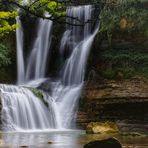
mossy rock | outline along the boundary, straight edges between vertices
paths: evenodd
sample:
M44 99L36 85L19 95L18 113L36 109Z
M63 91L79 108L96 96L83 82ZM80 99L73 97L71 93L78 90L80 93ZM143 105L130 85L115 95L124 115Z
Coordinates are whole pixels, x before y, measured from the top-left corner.
M117 125L113 122L92 122L88 124L86 129L86 133L93 134L97 134L112 133L119 133L119 129Z
M29 88L34 95L38 98L48 107L48 104L44 99L43 91L42 91L38 89L33 88Z

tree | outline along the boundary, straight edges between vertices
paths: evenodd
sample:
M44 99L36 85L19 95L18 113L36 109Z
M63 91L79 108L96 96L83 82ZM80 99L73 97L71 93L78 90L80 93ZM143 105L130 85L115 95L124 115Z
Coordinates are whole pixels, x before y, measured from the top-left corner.
M143 2L140 0L107 0L105 6L104 4L104 8L102 9L100 17L101 23L100 33L108 34L107 35L108 39L111 44L111 39L113 35L118 33L119 34L125 32L126 32L126 34L134 32L133 33L139 32L147 36L148 36L148 29L147 25L148 19L148 12L146 7L143 7Z
M21 15L24 13L28 13L31 15L45 19L49 19L53 21L58 20L56 21L60 21L60 17L61 18L65 16L65 10L64 6L62 2L59 2L47 0L36 0L32 2L24 4L23 5L22 0L0 0L0 36L4 36L4 35L9 33L10 32L15 30L15 29L20 26L14 23L16 22L14 21L16 16ZM49 12L51 14L49 15L45 15L45 12ZM19 11L18 9L19 7ZM36 11L37 10L39 11Z
M9 33L11 31L15 31L16 28L20 26L16 24L15 25L14 21L11 20L16 18L15 17L19 14L16 12L12 12L0 11L0 36L4 36L4 35Z

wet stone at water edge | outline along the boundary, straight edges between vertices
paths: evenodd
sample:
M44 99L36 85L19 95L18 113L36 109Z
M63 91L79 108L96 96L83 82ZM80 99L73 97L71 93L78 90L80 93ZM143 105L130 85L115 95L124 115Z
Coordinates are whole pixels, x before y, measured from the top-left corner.
M109 138L109 139L94 141L93 141L85 145L84 148L122 148L122 147L119 141L114 138Z

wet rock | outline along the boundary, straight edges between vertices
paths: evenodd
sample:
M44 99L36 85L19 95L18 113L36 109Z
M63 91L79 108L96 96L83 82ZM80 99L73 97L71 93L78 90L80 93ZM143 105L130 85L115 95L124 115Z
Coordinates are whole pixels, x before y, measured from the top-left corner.
M49 141L48 144L53 144L53 142Z
M122 147L119 141L114 138L109 138L109 139L94 141L93 141L85 145L84 148L122 148Z
M96 134L111 133L116 133L117 132L118 134L119 130L118 127L115 123L111 122L103 122L105 123L101 122L92 122L88 124L86 130L87 133Z

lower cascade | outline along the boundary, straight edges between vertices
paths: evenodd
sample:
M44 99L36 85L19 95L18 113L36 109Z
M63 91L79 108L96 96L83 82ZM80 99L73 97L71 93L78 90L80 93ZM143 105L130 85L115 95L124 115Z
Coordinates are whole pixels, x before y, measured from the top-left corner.
M56 122L55 124L56 120L54 118L54 106L53 104L49 104L50 106L50 111L45 105L41 99L35 96L29 89L15 86L0 85L2 102L3 106L2 111L2 121L4 126L3 129L10 130L28 129L32 129L32 130L36 129L40 129L55 128Z
M65 52L70 52L70 56L66 60L64 66L60 69L59 75L60 75L56 81L51 81L51 90L50 95L46 93L42 92L43 97L41 98L36 96L29 88L31 86L37 87L42 81L37 80L42 77L44 81L46 63L48 51L50 47L50 43L51 29L52 23L49 21L40 20L38 29L38 36L34 44L34 48L30 54L28 64L32 67L27 67L22 59L24 58L22 50L23 44L22 38L23 34L22 28L17 31L17 44L19 49L18 54L18 58L21 54L21 58L19 58L18 71L19 80L20 84L25 86L0 85L0 94L2 101L2 121L4 130L27 130L62 129L69 129L75 127L75 121L78 105L78 100L81 94L83 87L86 66L89 53L91 46L99 28L99 23L97 22L94 26L90 23L86 23L83 27L78 25L74 26L66 25L66 30L61 40L60 51L62 59ZM81 6L69 7L67 10L67 15L72 17L76 17L84 22L89 22L93 16L94 10L93 6L88 5L86 6ZM74 24L78 24L77 20L68 18L67 21ZM30 82L31 76L31 69L34 69L34 75L32 80L35 80ZM42 48L44 48L46 53L44 55L42 52ZM47 32L45 32L45 28L48 28ZM26 74L24 74L25 68L26 66ZM18 18L17 20L19 23L20 21ZM40 73L41 70L44 73ZM44 40L41 39L44 37ZM42 24L44 27L43 29Z

